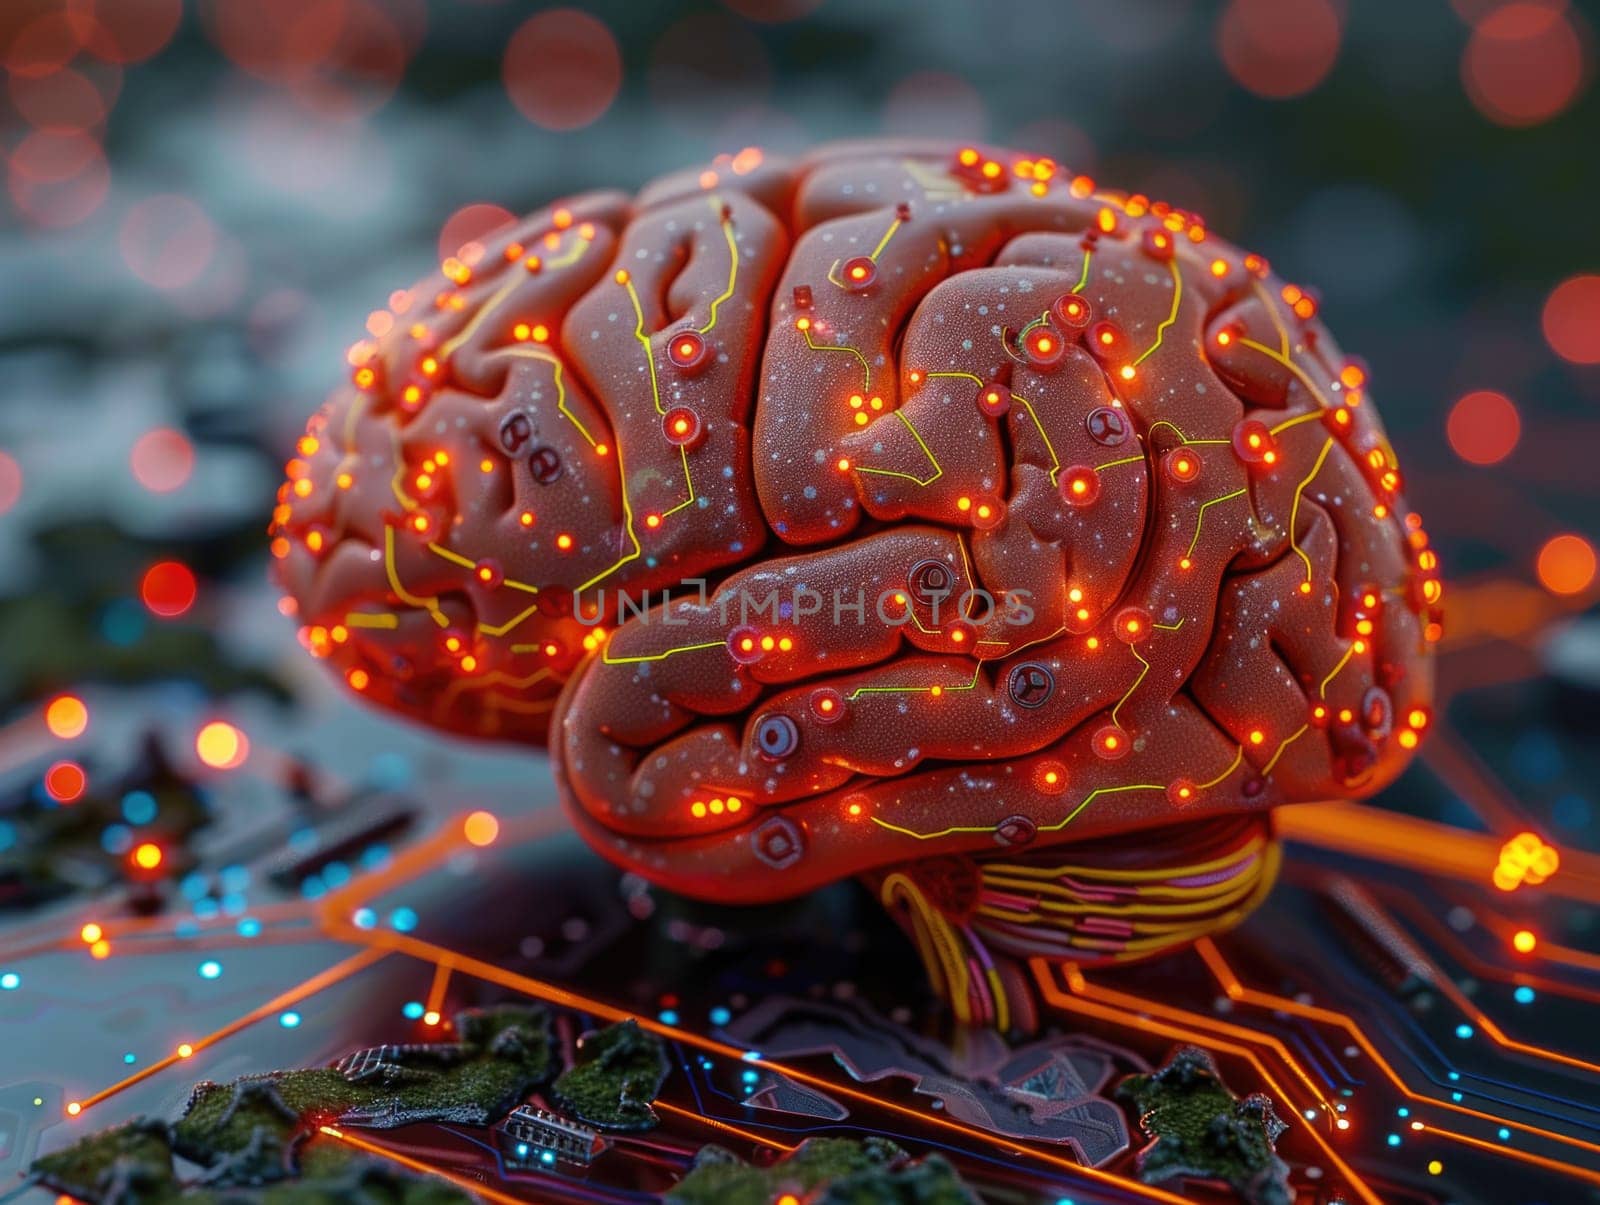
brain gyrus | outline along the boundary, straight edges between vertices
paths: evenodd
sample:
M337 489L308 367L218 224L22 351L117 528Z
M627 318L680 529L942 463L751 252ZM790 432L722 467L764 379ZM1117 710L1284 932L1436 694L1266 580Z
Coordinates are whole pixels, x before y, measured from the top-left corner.
M1017 1018L1017 960L1036 953L1089 961L1146 954L1235 921L1264 893L1276 864L1269 810L1282 803L1371 793L1397 775L1427 724L1440 578L1357 363L1345 357L1317 316L1317 297L1207 231L1199 216L1000 149L854 143L785 162L750 151L624 194L582 195L456 254L434 278L393 296L349 355L351 380L309 424L274 514L273 551L305 644L370 700L441 728L548 745L572 820L601 853L668 888L729 902L785 898L847 875L863 875L917 939L936 981L964 1018Z

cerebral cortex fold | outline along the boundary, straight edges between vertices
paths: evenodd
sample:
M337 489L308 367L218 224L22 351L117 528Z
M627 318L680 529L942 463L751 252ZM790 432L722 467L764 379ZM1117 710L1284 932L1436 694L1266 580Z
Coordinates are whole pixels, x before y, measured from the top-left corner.
M1084 927L1046 888L1081 849L1084 875L1136 885L1140 866L1189 892L1194 926L1236 910L1261 881L1265 813L1279 803L1368 794L1396 776L1428 722L1440 576L1357 362L1343 355L1318 317L1317 297L1210 233L1198 215L1066 173L1051 161L986 147L837 144L791 162L748 152L654 182L636 197L593 193L542 211L445 262L439 275L391 297L384 333L350 350L350 381L309 424L274 513L273 551L305 644L373 702L453 731L547 744L574 823L607 856L674 890L735 902L787 897L849 874L867 876L931 949L948 923L1021 951L1066 928L1080 949L1120 954L1182 936L1141 918Z

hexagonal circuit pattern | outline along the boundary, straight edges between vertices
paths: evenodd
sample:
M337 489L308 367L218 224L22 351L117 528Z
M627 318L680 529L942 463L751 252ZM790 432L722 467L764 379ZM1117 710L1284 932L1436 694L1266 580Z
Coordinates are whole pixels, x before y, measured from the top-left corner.
M777 899L856 873L930 923L986 932L998 947L1028 951L1046 929L1116 956L1179 939L1184 927L1037 925L1068 852L1113 883L1182 882L1208 901L1186 921L1236 915L1271 861L1265 811L1280 803L1369 793L1394 777L1427 724L1440 577L1357 362L1343 356L1317 315L1317 297L1210 233L1195 213L1108 190L1042 159L992 148L880 144L834 145L792 162L748 152L654 182L635 198L594 193L545 210L445 262L438 276L394 296L350 354L351 380L309 424L274 515L273 551L305 644L368 698L440 728L549 744L573 821L605 855L674 890L736 902Z

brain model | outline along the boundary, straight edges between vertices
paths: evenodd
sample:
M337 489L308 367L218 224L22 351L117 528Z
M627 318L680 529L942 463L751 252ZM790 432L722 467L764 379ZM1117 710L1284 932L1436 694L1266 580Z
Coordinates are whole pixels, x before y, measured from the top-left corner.
M1000 149L852 143L786 162L750 150L626 195L593 193L545 210L445 261L440 274L394 296L350 354L351 376L300 440L273 522L273 552L305 645L372 702L453 732L546 744L571 821L604 856L676 892L728 902L766 902L860 875L904 923L960 1019L1027 1023L1026 959L1038 955L1086 963L1146 955L1238 921L1270 886L1277 860L1270 810L1281 803L1370 794L1396 776L1428 723L1439 576L1357 362L1345 357L1318 319L1316 297L1210 233L1199 216Z

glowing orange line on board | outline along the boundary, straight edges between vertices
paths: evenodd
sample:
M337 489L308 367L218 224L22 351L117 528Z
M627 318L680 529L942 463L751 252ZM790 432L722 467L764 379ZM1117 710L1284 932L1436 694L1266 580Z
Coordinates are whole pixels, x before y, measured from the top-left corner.
M189 1057L173 1053L80 1102L74 1117L110 1097L225 1039L272 1014L341 981L381 960L389 952L378 948L368 948L324 970L217 1030L186 1045L190 1051Z
M1435 873L1481 886L1487 885L1497 864L1505 836L1481 834L1364 805L1348 803L1290 804L1273 810L1279 837L1430 873ZM1560 868L1536 889L1587 903L1600 903L1600 856L1580 850L1562 848Z
M410 1170L441 1179L460 1187L471 1194L501 1205L527 1205L525 1200L492 1189L480 1181L460 1175L329 1126L319 1126L319 1133L369 1154L391 1161Z
M1550 1170L1580 1178L1600 1185L1600 1174L1582 1167L1526 1152L1518 1152L1501 1145L1416 1121L1411 1128L1417 1132L1433 1134L1451 1141L1499 1155L1514 1154L1526 1162Z
M662 1101L653 1101L651 1107L658 1111L679 1116L710 1127L719 1131L729 1133L761 1146L789 1153L795 1151L797 1147L746 1130L716 1118L686 1110Z
M669 1039L756 1067L764 1067L830 1093L912 1119L921 1124L957 1133L970 1140L1003 1150L1009 1158L1026 1157L1063 1172L1117 1188L1143 1198L1172 1205L1187 1205L1184 1197L1081 1164L1050 1152L1024 1147L997 1134L967 1126L936 1113L924 1112L808 1072L765 1059L747 1058L748 1051L687 1030L683 1030L579 994L403 934L340 926L328 935L342 940L384 948L435 964L443 958L452 960L457 973L465 974L562 1007L586 1012L609 1021L634 1020L639 1027Z
M1154 1015L1157 1010L1148 1000L1089 985L1074 965L1061 964L1072 993L1062 991L1055 981L1050 960L1036 957L1028 960L1044 1001L1058 1008L1097 1017L1124 1027L1159 1032L1182 1041L1195 1041L1197 1036L1192 1029L1138 1016L1139 1011ZM1368 1205L1382 1205L1381 1201L1344 1161L1315 1127L1306 1127L1306 1131L1352 1189ZM1245 1058L1285 1103L1293 1100L1252 1049L1216 1038L1205 1038L1208 1046ZM1094 1002L1090 996L1109 1002L1104 1004ZM1264 1035L1251 1034L1251 1038L1262 1039Z
M1228 965L1212 940L1204 936L1196 941L1194 948L1229 999L1317 1021L1340 1028L1350 1036L1398 1091L1410 1101L1460 1114L1573 1146L1600 1155L1600 1145L1503 1118L1452 1102L1423 1095L1412 1090L1350 1017L1339 1012L1246 987ZM1526 1155L1515 1147L1494 1147L1497 1152L1516 1158Z

